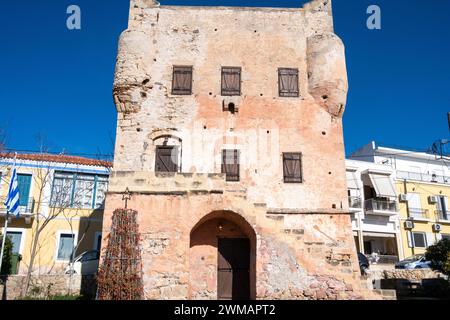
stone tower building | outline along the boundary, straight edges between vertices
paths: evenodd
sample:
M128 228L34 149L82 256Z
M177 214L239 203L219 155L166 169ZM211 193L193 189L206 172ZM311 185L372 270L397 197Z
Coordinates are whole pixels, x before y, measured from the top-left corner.
M123 206L122 196L127 188L133 195L127 206L139 212L145 292L147 299L250 299L285 298L342 299L363 297L348 208L342 124L347 91L347 82L344 46L334 33L331 0L312 1L301 8L186 7L178 6L161 6L152 0L131 0L128 28L120 37L114 85L114 98L118 114L117 135L114 165L107 195L103 231L107 235L113 210Z

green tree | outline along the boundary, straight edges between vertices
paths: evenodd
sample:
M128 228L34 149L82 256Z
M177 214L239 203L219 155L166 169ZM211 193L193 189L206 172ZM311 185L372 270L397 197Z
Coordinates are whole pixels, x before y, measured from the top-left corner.
M450 239L443 239L435 244L429 247L426 252L425 256L427 260L431 261L431 267L435 270L439 271L446 275L450 276Z
M1 270L0 273L2 275L8 275L11 273L12 263L11 265L12 249L13 245L9 237L6 237L5 241L5 245ZM0 236L0 247L3 240L3 237L1 233Z

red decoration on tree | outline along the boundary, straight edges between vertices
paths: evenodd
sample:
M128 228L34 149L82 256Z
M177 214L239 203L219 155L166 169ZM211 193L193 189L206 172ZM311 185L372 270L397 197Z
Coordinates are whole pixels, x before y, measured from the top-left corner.
M140 300L144 298L142 275L142 264L140 248L140 236L138 231L137 216L137 211L126 209L118 209L113 212L111 231L107 238L108 242L102 261L98 276L98 287L97 298L100 300Z

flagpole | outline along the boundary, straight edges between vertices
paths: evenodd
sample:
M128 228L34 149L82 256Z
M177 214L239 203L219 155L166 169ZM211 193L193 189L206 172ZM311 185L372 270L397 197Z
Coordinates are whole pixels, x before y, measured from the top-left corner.
M1 271L3 259L5 244L7 234L8 220L9 211L7 207L5 218L4 232L3 233L2 243L0 257L0 274L1 276ZM13 168L14 169L16 165L17 151L15 154Z
M3 259L4 251L6 236L7 229L8 225L8 210L6 211L5 220L4 231L2 237L3 235L2 242L0 258L0 274L1 276L1 271Z

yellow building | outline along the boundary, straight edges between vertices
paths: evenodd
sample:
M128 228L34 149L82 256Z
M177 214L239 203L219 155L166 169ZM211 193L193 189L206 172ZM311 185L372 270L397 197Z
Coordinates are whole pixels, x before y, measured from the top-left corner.
M437 181L444 178L444 176L438 177L433 183L433 176L428 174L420 174L416 172L409 172L397 171L397 177L396 186L399 196L400 219L402 223L400 223L405 258L415 254L421 254L425 253L427 247L444 238L450 238L450 211L448 205L448 197L450 197L450 185Z
M12 240L14 256L22 256L16 273L25 274L34 255L33 274L62 273L69 263L71 256L75 257L80 253L91 250L99 250L101 243L101 236L103 213L103 205L111 163L92 159L63 155L37 154L0 154L0 230L3 235L6 213L4 204L14 163L17 171L20 202L20 217L10 216L6 235Z
M448 201L450 194L450 158L427 153L404 150L379 146L372 142L353 153L350 159L372 162L394 170L395 184L399 206L399 219L401 247L403 248L403 257L408 257L415 254L423 254L428 246L432 245L443 238L450 238L450 209Z

